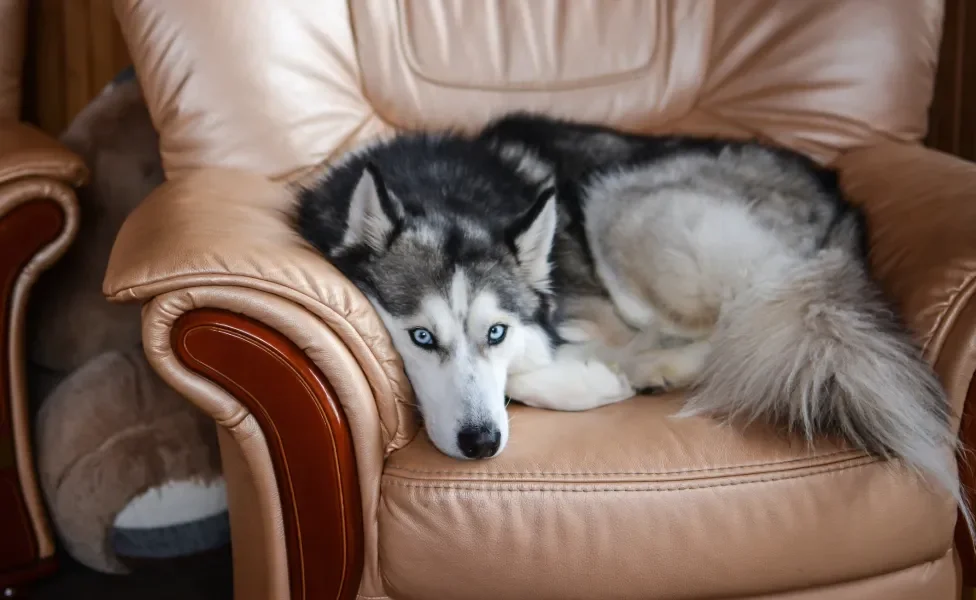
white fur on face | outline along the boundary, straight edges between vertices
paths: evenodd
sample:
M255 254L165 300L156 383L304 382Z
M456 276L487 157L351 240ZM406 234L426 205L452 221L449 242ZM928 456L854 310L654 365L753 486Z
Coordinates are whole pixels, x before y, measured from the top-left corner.
M502 309L495 294L489 290L472 290L463 270L458 269L445 295L431 295L424 298L416 315L406 318L395 317L384 310L379 302L373 302L391 335L395 345L402 358L423 416L428 436L442 452L456 458L465 458L458 446L458 433L465 426L487 426L501 433L500 452L507 442L509 432L505 401L506 378L510 363L524 352L523 328L516 315ZM436 337L441 352L418 347L413 343L409 331L417 327L427 328ZM504 342L494 346L488 345L488 332L497 323L508 327Z

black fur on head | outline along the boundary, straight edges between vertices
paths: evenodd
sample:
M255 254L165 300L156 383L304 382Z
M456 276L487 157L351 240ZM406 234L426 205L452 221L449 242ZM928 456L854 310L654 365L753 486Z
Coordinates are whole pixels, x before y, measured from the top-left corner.
M453 136L404 135L352 155L315 186L305 191L299 199L298 228L302 236L321 252L355 284L393 315L403 316L416 313L420 299L431 292L446 293L456 270L460 268L474 288L491 288L505 308L530 321L553 313L548 301L550 256L558 215L553 188L525 179L483 144Z

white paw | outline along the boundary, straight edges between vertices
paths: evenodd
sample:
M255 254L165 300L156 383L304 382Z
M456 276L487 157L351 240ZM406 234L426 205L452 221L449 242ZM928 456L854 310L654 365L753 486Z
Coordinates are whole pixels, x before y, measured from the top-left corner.
M635 387L628 376L617 363L605 363L598 361L586 361L585 366L586 373L585 378L589 393L606 403L617 402L635 396Z
M676 348L641 353L628 365L626 370L636 388L645 394L663 393L691 385L697 377L703 365L704 352L708 349L703 345L692 344Z
M596 333L593 329L593 324L582 320L568 320L558 328L559 335L566 341L573 344L582 344L594 341L598 337Z
M585 410L621 401L634 396L635 392L626 374L600 361L570 359L564 355L558 363L533 371L510 375L506 388L507 395L527 405L555 410L574 411Z

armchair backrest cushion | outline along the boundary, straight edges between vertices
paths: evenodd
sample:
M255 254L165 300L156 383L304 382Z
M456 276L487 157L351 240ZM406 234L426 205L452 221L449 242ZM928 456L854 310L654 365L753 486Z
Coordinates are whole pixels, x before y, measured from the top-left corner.
M170 176L205 166L238 167L280 179L296 178L358 143L400 129L452 127L467 131L502 113L517 109L538 111L640 131L678 131L765 137L827 161L848 149L884 139L919 140L925 133L942 25L943 0L531 0L172 0L160 1L116 0L117 12L160 135L165 168Z

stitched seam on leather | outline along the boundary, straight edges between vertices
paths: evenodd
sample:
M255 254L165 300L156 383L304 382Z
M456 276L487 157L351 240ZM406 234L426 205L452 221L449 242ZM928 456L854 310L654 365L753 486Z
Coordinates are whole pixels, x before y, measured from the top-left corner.
M512 482L487 485L482 482L431 483L420 480L406 480L384 475L381 485L408 488L431 489L443 489L479 491L518 492L599 493L604 492L668 492L729 487L753 484L793 480L820 475L836 473L874 465L877 460L851 465L813 469L801 474L776 476L754 477L737 481L714 483L704 483L696 485L680 484L663 486L657 483L643 483L636 485L609 487L602 483L589 485L585 488L573 488L561 487L557 484L528 486ZM593 487L600 484L604 487ZM578 481L573 485L579 485Z
M849 450L843 450L813 457L784 459L779 461L745 463L738 465L722 467L709 467L655 471L651 470L637 471L604 472L582 471L565 472L553 471L523 472L488 472L470 471L414 469L405 467L393 466L388 467L388 472L403 472L433 475L461 475L491 477L497 476L614 476L629 475L633 476L646 475L661 475L733 471L737 469L784 465L807 461L815 461L849 454L850 458L867 456L860 452ZM813 463L814 466L823 463Z

